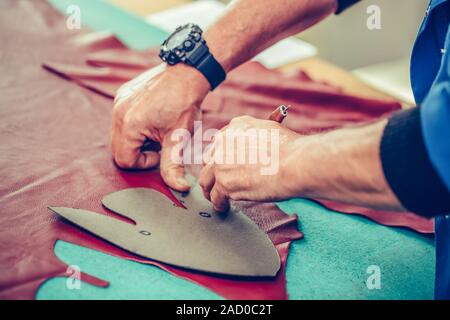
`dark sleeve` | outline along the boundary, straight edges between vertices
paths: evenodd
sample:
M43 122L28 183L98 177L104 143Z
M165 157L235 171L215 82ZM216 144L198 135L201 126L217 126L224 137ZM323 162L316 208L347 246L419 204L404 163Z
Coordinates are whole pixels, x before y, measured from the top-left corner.
M428 154L424 141L421 124L420 107L399 112L393 115L389 120L382 137L380 149L380 153L383 170L387 181L392 190L405 208L410 211L426 217L432 217L438 215L448 214L450 211L450 192L433 166Z
M338 4L337 11L334 13L339 14L347 8L360 1L362 0L337 0Z

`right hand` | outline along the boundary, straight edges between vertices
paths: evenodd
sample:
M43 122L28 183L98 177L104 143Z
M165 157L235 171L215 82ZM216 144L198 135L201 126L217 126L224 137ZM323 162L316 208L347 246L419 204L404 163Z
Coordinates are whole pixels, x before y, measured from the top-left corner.
M210 89L210 85L204 77L195 69L185 65L168 66L161 64L123 85L118 91L115 99L112 120L112 151L115 162L119 167L126 169L148 169L160 165L161 176L168 186L179 191L189 191L189 184L184 176L184 167L181 161L174 161L172 150L179 141L172 141L171 134L175 129L187 129L192 133L194 120L199 116L200 105ZM141 147L146 139L161 143L161 151L141 151Z

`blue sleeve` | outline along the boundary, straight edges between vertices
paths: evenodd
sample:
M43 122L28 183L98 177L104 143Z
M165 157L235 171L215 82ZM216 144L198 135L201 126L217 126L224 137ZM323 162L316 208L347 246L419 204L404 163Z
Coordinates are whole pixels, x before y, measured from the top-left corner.
M437 78L421 107L421 119L423 135L426 148L431 162L449 191L450 191L450 27L446 39L445 52L441 69Z
M362 0L338 0L338 7L336 11L336 14L338 14L345 10L345 9L358 2Z
M380 146L380 154L384 175L391 189L405 208L418 214L428 217L450 214L450 54L450 27L447 33L445 47L442 57L440 70L425 98L419 107L399 112L393 115L389 120L384 130Z

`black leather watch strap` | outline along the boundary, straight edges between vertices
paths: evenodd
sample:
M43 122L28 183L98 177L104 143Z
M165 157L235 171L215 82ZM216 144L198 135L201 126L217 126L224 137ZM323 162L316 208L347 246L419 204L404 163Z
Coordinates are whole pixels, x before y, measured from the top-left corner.
M224 70L217 60L209 52L203 56L198 62L195 66L197 70L199 70L206 78L209 82L211 86L211 90L213 90L225 80L226 74Z

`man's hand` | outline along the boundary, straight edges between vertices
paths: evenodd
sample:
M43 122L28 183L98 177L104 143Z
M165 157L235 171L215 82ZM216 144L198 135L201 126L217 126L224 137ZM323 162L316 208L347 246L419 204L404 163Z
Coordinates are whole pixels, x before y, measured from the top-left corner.
M173 161L171 151L178 141L171 141L171 133L177 129L187 129L192 131L193 121L198 113L198 107L210 89L210 85L200 72L179 62L176 66L166 67L162 65L147 72L123 86L118 92L113 113L112 134L112 150L116 164L122 168L135 169L149 169L160 163L162 177L169 186L182 192L190 189L184 177L184 167L177 161ZM303 30L323 19L336 10L336 0L299 1L295 0L235 0L229 5L226 13L203 34L211 52L227 73L268 47L280 40ZM142 152L140 149L146 138L160 143L162 148L160 153L152 151Z
M199 182L202 187L205 197L211 201L215 209L220 212L228 210L228 200L274 201L294 197L296 194L292 185L291 171L296 168L285 164L296 148L296 142L300 136L296 133L282 126L277 122L266 120L260 120L247 116L234 118L228 126L222 129L215 137L208 154L210 160L201 171Z
M168 186L179 191L185 191L189 189L189 185L184 176L184 168L181 162L173 158L172 149L179 141L173 141L171 134L174 130L181 128L193 131L193 122L199 114L199 106L209 91L210 87L206 79L195 69L181 64L168 67L162 64L125 84L119 89L115 101L112 123L112 149L114 160L119 167L127 169L148 169L156 166L160 163L161 175ZM141 147L146 139L161 143L161 151L141 151Z
M379 154L381 137L387 121L383 120L370 124L344 128L316 135L301 136L272 121L255 119L250 117L241 117L235 119L216 136L211 149L211 158L222 162L207 163L200 173L200 182L206 196L213 204L215 209L220 212L228 210L230 200L274 201L297 197L305 197L338 201L378 209L405 210L390 188L384 176ZM245 163L237 163L236 158L243 154L247 155L253 151L269 154L271 161L278 161L278 170L269 171L274 174L263 174L262 169L268 164L250 164L247 157ZM260 134L272 129L279 130L279 139L270 138L266 144L236 142L236 139L226 139L234 133L238 136L245 137L252 130L258 133L256 138L261 141ZM223 159L235 160L224 164Z

